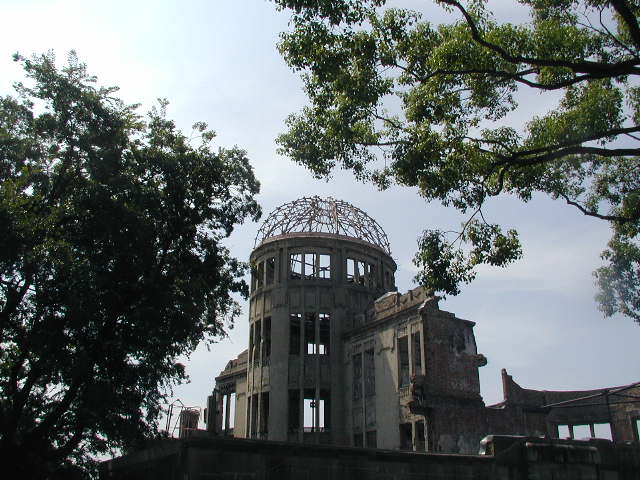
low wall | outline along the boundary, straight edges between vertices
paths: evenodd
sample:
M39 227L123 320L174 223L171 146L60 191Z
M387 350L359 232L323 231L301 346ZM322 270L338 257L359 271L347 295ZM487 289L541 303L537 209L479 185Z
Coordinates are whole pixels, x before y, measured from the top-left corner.
M145 450L105 462L101 465L100 478L106 480L152 479L157 480L193 480L197 479L260 480L278 479L329 480L436 480L513 480L561 478L567 480L640 480L640 448L636 446L530 439L523 439L495 456L439 454L430 454L344 447L338 447L215 437L193 437L188 439L163 441Z

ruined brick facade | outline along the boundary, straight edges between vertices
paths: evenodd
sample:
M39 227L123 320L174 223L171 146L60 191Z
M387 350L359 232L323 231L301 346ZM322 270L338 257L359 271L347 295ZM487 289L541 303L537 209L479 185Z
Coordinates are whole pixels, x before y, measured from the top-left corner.
M265 221L251 256L253 270L249 317L251 328L248 349L232 360L216 379L216 387L208 402L207 430L237 437L283 441L450 453L477 453L480 439L489 434L544 436L551 438L583 435L596 437L605 429L616 442L637 441L640 412L640 385L635 385L584 392L554 392L523 389L503 370L504 402L486 407L480 394L478 369L487 362L477 351L473 328L475 324L438 308L438 299L419 287L404 294L397 293L394 280L396 265L391 256L387 237L376 222L359 210L343 202L313 198L283 206ZM232 400L235 404L235 415L231 419Z

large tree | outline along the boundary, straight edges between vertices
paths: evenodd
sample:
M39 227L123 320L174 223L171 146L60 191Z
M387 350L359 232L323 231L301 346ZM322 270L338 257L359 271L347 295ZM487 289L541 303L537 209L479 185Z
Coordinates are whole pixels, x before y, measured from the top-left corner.
M640 250L638 240L640 224L640 88L638 81L640 70L640 2L620 0L519 0L517 8L527 13L530 21L520 24L498 23L483 0L424 2L424 10L442 7L450 12L451 22L433 26L417 12L384 7L385 0L275 0L279 7L292 9L292 30L283 34L280 49L291 68L302 72L310 105L288 119L288 131L279 137L280 151L309 168L317 177L327 177L336 166L352 170L362 179L372 181L384 189L394 184L416 187L426 200L436 199L467 214L468 221L453 236L429 229L420 237L415 262L420 268L419 281L433 290L455 295L474 275L478 264L505 266L522 255L517 232L486 222L482 209L489 198L510 193L526 202L538 191L574 206L577 212L611 223L613 235L602 257L606 263L595 272L599 286L598 301L606 316L619 312L640 321ZM522 128L509 123L519 108L519 95L528 88L560 100L547 114L530 118Z
M260 210L254 198L260 188L243 150L212 147L213 134L204 123L197 123L189 139L166 117L164 101L144 119L115 96L116 88L100 88L72 53L65 68L57 69L52 53L31 59L15 56L26 72L26 84L16 84L17 95L0 98L0 448L3 470L21 478L64 477L66 471L90 466L92 457L136 445L142 439L155 435L162 402L173 384L186 378L177 357L190 353L200 341L212 341L240 311L232 293L247 294L247 286L241 278L246 266L232 257L222 242L239 222L260 217Z

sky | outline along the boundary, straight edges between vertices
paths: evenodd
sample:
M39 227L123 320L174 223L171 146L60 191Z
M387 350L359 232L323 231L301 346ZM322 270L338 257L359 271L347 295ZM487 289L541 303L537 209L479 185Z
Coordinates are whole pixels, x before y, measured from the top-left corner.
M284 118L300 109L306 101L300 78L285 65L276 48L280 32L288 28L288 13L279 11L267 0L136 1L2 0L0 4L5 20L0 31L0 95L10 94L12 82L21 78L21 68L11 60L13 52L29 55L55 50L61 64L73 48L103 86L120 86L119 96L128 103L139 103L141 113L150 109L159 97L169 99L168 114L187 134L195 121L206 121L217 133L215 144L224 147L238 146L246 150L263 188L258 198L265 215L281 204L309 195L330 196L352 203L377 220L389 236L393 257L398 265L396 284L402 293L415 286L411 278L417 273L412 261L418 236L425 228L455 230L464 219L455 210L422 200L413 189L396 187L380 193L372 186L359 183L348 172L337 172L329 182L314 180L307 171L276 153L275 137L285 131ZM553 390L574 390L623 385L640 380L638 353L640 326L625 317L603 318L593 299L595 292L592 271L601 264L600 255L611 233L605 222L580 215L574 208L538 194L527 205L509 196L491 202L485 210L487 220L518 230L524 247L524 258L506 269L481 268L475 281L458 296L439 301L441 308L476 323L475 332L478 351L488 357L488 365L480 369L482 395L488 405L502 400L500 369L505 368L522 387ZM243 302L243 313L227 337L207 349L203 344L185 362L192 382L174 389L174 397L191 406L203 407L214 386L214 378L232 358L246 348L248 341L248 305ZM235 256L247 261L260 223L248 223L239 227L226 242ZM520 111L509 120L519 126L533 115L546 113L557 99L536 94L522 95ZM402 5L419 7L432 22L452 21L453 16L423 0L404 0ZM526 21L526 12L518 5L498 1L494 5L497 17Z

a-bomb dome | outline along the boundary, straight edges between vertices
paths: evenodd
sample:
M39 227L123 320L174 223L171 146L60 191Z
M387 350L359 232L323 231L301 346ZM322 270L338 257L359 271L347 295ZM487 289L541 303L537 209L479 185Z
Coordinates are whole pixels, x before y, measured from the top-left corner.
M283 235L299 233L316 233L343 236L363 241L378 247L390 255L390 246L387 235L379 224L363 211L347 202L329 197L325 198L315 197L305 197L282 205L270 213L258 231L255 241L255 247L274 237L279 237Z

